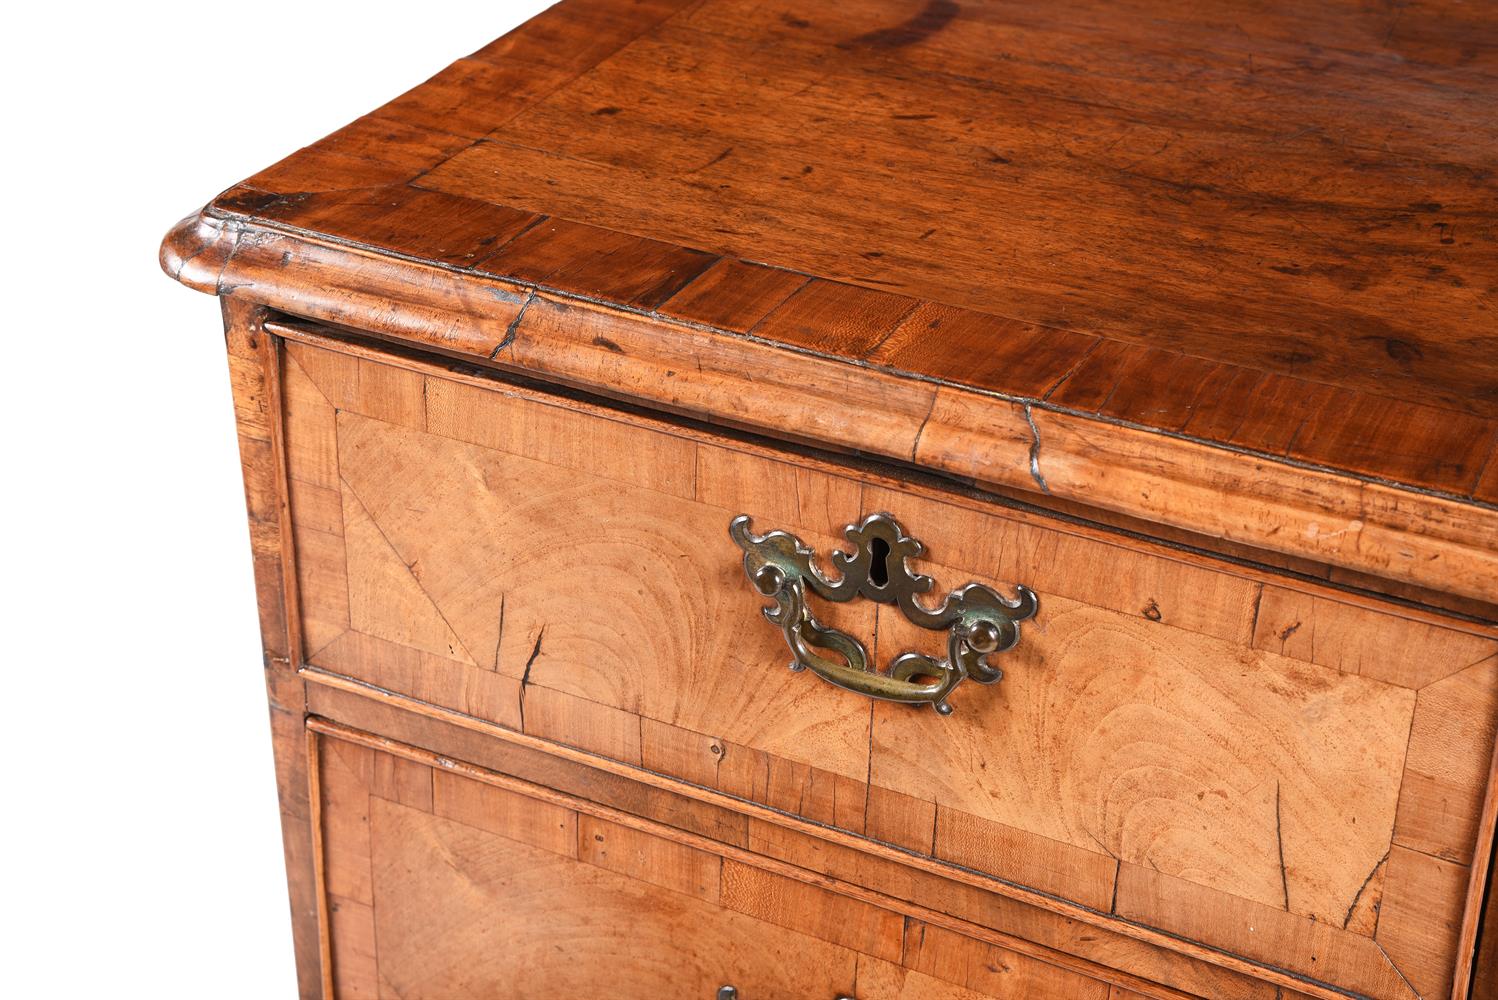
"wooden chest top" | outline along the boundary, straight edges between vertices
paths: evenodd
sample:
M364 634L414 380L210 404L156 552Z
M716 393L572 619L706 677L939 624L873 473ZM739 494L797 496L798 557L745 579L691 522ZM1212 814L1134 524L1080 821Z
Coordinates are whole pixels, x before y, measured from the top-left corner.
M163 264L185 283L310 317L773 436L914 463L941 474L1094 506L1149 522L1489 601L1498 593L1498 320L1493 311L1498 278L1498 14L1481 4L1215 4L865 0L816 5L740 0L568 0L381 108L229 190L168 237Z

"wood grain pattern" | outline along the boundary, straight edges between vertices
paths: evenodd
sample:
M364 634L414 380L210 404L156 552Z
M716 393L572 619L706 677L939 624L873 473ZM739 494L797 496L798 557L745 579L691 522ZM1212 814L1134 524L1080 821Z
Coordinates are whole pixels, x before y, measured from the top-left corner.
M996 870L1012 852L1037 861L1035 848L1014 852L1002 830L1017 827L1057 843L1052 855L1092 871L1084 878L1102 891L1089 905L1108 909L1115 860L1130 861L1337 926L1391 840L1415 698L1407 691L1177 634L1161 641L1147 620L1130 621L1051 598L1031 636L1007 659L1003 698L968 691L954 716L938 720L880 705L876 710L873 782L910 794L935 789L939 808L936 853L984 870ZM989 820L996 826L941 824L941 806ZM920 639L898 624L880 629L899 650Z
M599 298L642 309L650 309L667 299L716 261L715 256L618 233L602 233L591 227L548 218L527 229L483 261L482 268L509 278L564 290L589 298Z
M1396 840L1404 846L1463 865L1471 864L1474 855L1473 836L1478 830L1483 797L1480 791L1488 765L1468 748L1492 746L1498 726L1498 693L1492 683L1498 675L1498 658L1487 658L1422 689L1418 695L1406 753L1406 774L1396 826Z
M965 393L942 387L914 449L916 462L986 482L1031 489L1043 483L1045 492L1152 521L1185 527L1199 534L1255 545L1380 577L1403 577L1414 583L1486 599L1496 592L1481 536L1491 537L1486 509L1432 497L1411 507L1406 494L1375 483L1360 482L1354 490L1329 471L1283 466L1267 460L1242 461L1181 438L1166 437L1133 427L1103 427L1070 414L1013 404L1001 412ZM1418 533L1423 539L1412 549L1404 540Z
M578 858L594 866L622 873L646 882L712 902L719 902L721 895L723 865L720 858L694 848L587 815L579 815L578 820Z
M1079 1000L1107 1000L1109 990L1103 983L1079 983L1075 977L1062 978L1058 970L1015 961L1019 957L990 944L963 938L942 929L915 923L906 930L904 963L917 971L945 980L955 980L961 985L981 994L1018 997L1056 995L1075 997Z
M1467 882L1467 865L1448 862L1394 845L1388 858L1389 875L1380 914L1377 941L1420 996L1445 996L1453 991L1453 963L1438 956L1450 954L1459 934L1462 911L1461 893ZM1409 870L1418 870L1419 876L1409 878Z
M330 912L331 958L339 996L355 1000L376 1000L379 996L379 981L375 942L374 911L371 905L337 897L330 897Z
M360 505L343 510L349 576L378 582L349 632L313 656L313 664L448 708L846 830L877 837L1086 907L1144 921L1228 949L1241 947L1222 930L1275 911L1281 948L1249 954L1298 974L1377 994L1400 976L1370 939L1428 974L1454 959L1455 938L1378 921L1381 899L1430 897L1459 912L1472 853L1498 707L1498 662L1490 635L1426 613L1413 621L1369 600L1350 604L1331 591L1244 579L1227 564L1169 558L1057 523L812 465L792 465L740 442L442 373L412 360L370 383L371 358L296 344L290 354L340 412L316 425L335 435L341 488ZM1028 581L1040 591L1043 611L1006 664L1001 687L966 691L951 718L858 700L785 670L779 638L762 624L722 526L740 508L825 548L850 510L893 509L952 563L924 561L937 580ZM853 605L835 608L839 626L873 638L876 659L935 641L896 616ZM1386 863L1393 848L1449 856L1450 870ZM574 579L582 565L602 616L578 619ZM1305 642L1272 643L1297 613L1313 626ZM473 701L473 676L503 680L488 707ZM382 651L379 669L342 662L352 647ZM381 386L372 405L356 389L368 383ZM622 455L659 457L627 466ZM382 663L406 658L407 674Z
M1389 160L1356 149L1333 166L1315 141L1301 136L1268 158L1250 136L1177 120L1150 130L1094 107L1028 94L1013 107L992 87L948 78L922 88L922 75L871 80L836 47L767 52L762 40L731 41L681 27L635 47L638 61L618 60L422 176L420 186L659 236L721 254L764 259L794 270L924 295L950 304L1070 329L1100 330L1127 343L1152 343L1199 357L1373 390L1409 378L1418 393L1454 409L1492 413L1490 406L1461 399L1462 390L1482 393L1480 374L1431 373L1425 357L1450 354L1462 327L1416 331L1392 313L1413 294L1479 315L1483 305L1447 276L1421 271L1420 255L1444 250L1442 225L1485 226L1480 173L1442 174L1431 165L1415 185L1398 176ZM1220 189L1192 187L1191 167L1213 154L1254 165ZM854 158L862 143L884 142L904 170L920 172L919 191ZM945 143L926 145L889 133L909 105L931 109L921 132L948 129ZM1478 276L1492 244L1476 233L1446 257L1467 262L1457 280ZM1274 205L1210 239L1183 240L1179 229ZM1367 340L1333 334L1355 282ZM1297 216L1319 227L1322 240L1353 255L1350 273L1328 274L1337 255L1299 229ZM697 102L705 77L708 89L738 86L730 115ZM810 116L844 121L854 135L826 131L815 145L804 142ZM1162 145L1153 175L1135 176L1107 157L1147 157ZM1434 217L1396 202L1415 190L1447 207ZM583 125L604 101L632 105L599 129ZM1334 170L1312 191L1292 186L1286 171ZM776 86L742 87L745 62L776 76ZM683 64L687 52L696 54L692 85L658 68ZM1356 235L1385 222L1376 253L1357 247ZM664 85L679 103L645 102L645 89ZM994 115L996 134L974 136L976 114ZM983 280L1001 260L1009 280L998 286ZM1017 191L1043 196L1048 213L1037 212ZM729 184L735 196L726 208L712 181ZM1018 163L985 165L991 150ZM1107 234L1129 230L1127 249ZM1039 115L1044 131L1025 127ZM1258 252L1275 263L1248 262ZM1360 360L1375 370L1355 375Z
M1498 642L1492 639L1413 623L1397 624L1369 610L1275 587L1266 587L1260 600L1253 641L1256 648L1417 690L1498 654Z
M960 963L938 967L930 948L906 948L906 917L748 863L714 855L687 844L516 793L475 768L432 770L438 757L323 725L317 744L325 770L320 786L320 836L326 848L328 885L354 894L333 894L336 995L481 996L551 997L565 994L622 996L709 995L730 982L746 995L787 998L852 993L866 959L885 967L877 983L899 983L902 961L921 973L902 998L1019 997L1107 997L1110 985L935 927L953 954L1002 957L1000 975L985 977ZM423 770L433 798L392 798L390 784L369 778L402 770L410 777ZM949 989L977 978L982 992Z
M1339 987L1377 997L1413 998L1419 996L1383 948L1375 941L1332 925L1301 919L1280 908L1237 897L1223 897L1187 881L1167 876L1140 865L1120 865L1118 914L1216 947L1230 947L1247 956L1286 968L1286 956L1297 956L1290 970L1310 977L1314 969L1337 968Z
M1498 569L1482 541L1493 532L1492 511L1459 500L1262 459L1251 461L1203 442L1112 426L1036 401L1024 409L952 386L932 387L891 373L805 356L788 359L766 343L733 339L715 331L645 319L526 293L524 286L427 269L404 260L384 265L328 244L302 247L290 236L274 235L243 240L243 224L188 219L166 251L165 267L205 291L254 284L260 296L330 322L360 322L371 330L481 361L727 423L813 443L885 455L1008 489L1034 491L1192 532L1209 544L1258 547L1357 572L1359 584L1398 593L1396 576L1421 586L1489 600L1498 587ZM280 299L274 274L290 268L303 274ZM359 287L347 281L352 267L362 271ZM829 396L842 399L847 410L825 405ZM495 301L504 304L492 318L484 312Z
M571 0L380 109L235 187L167 238L162 264L189 285L661 404L719 421L745 422L754 406L713 385L678 392L694 365L734 336L756 361L727 367L821 390L778 398L757 428L853 448L867 432L878 453L1379 576L1490 600L1498 571L1476 555L1494 530L1498 368L1489 356L1497 254L1489 162L1498 136L1481 113L1495 87L1481 55L1490 20L1450 4L1424 5L1414 17L1339 2L1314 11L1276 2L1242 13L1141 1L1122 8L1077 0L1041 12L1010 1L859 0L810 18L792 4ZM593 330L586 353L565 359L525 341L550 332L520 307L537 290L574 304L583 299L654 332L637 345ZM917 445L933 382L965 402L971 427L1013 429L979 452ZM842 428L820 411L847 380L879 386L919 412L907 437L861 426L887 410L852 399ZM1042 473L1028 476L1034 433L1013 421L1012 399L1036 417ZM765 393L762 378L738 380L738 392ZM1200 479L1214 483L1215 503L1193 493ZM1443 143L1425 141L1429 122L1444 123ZM1096 468L1074 478L1068 454Z
M161 264L178 281L222 296L250 523L302 996L604 994L709 995L727 976L755 996L1212 998L1452 997L1493 990L1493 948L1477 945L1498 816L1498 363L1495 359L1498 19L1482 4L1059 2L859 0L813 8L780 0L568 0L396 99L230 189L167 235ZM829 550L846 522L869 510L891 510L928 543L937 584L1027 582L1042 602L996 689L963 688L951 719L860 700L791 672L721 529L740 510ZM939 640L863 602L817 612L867 641L878 661Z
M1330 580L1338 585L1337 598L1354 604L1389 609L1391 605L1373 596L1386 591L1398 597L1400 614L1420 621L1424 608L1447 608L1472 620L1466 630L1485 635L1498 634L1490 624L1498 610L1498 605L1404 583L1399 583L1297 558L1279 558L1236 542L1216 540L1122 515L1051 497L1044 508L1088 523L1071 523L1071 532L1115 543L1120 531L1131 535L1137 547L1152 548L1146 540L1157 535L1164 545L1152 547L1179 561L1192 562L1189 554L1178 551L1182 545L1201 553L1217 553L1239 563L1234 571L1245 578L1278 585L1284 581L1285 570L1309 580ZM272 330L299 343L306 343L353 356L419 370L429 368L410 356L388 354L370 343L330 335L330 331L311 323L271 322ZM890 477L887 469L854 460L869 481L885 481L905 491L958 504L968 503L971 490L929 489L934 480L905 472ZM497 380L475 375L474 369L464 365L438 365L437 370L445 370L450 381L492 387ZM986 491L990 500L1027 500L1022 491L997 485ZM664 421L653 421L636 412L635 421L653 424L677 436L693 436L692 430ZM1324 523L1310 522L1310 534L1335 542L1348 537L1348 532L1328 532ZM581 345L588 341L578 335L577 323L556 322L555 330ZM814 464L828 457L824 452L817 459L802 450L792 460L792 464ZM976 446L991 429L973 427L967 430L968 440ZM581 332L604 331L623 336L618 325L608 324L601 327L582 325ZM1251 532L1255 525L1267 526L1273 523L1256 513L1241 530ZM1419 527L1427 533L1442 527L1463 530L1461 526L1428 521ZM930 407L930 399L911 398L912 416L916 407ZM864 421L874 428L903 425L906 416L900 415L895 425L883 425L876 421ZM1429 620L1451 624L1451 617L1438 612ZM1227 470L1216 468L1207 471L1208 477L1227 474ZM1143 485L1162 489L1166 484L1156 479ZM887 411L892 401L886 395L881 404ZM688 390L691 383L681 382L678 391ZM699 358L700 373L708 369ZM571 405L587 409L578 399ZM1176 455L1173 465L1188 456ZM608 409L591 410L608 416ZM928 412L925 422L929 425L932 414ZM560 313L559 320L572 314ZM1206 515L1217 519L1219 512ZM730 351L727 362L735 360Z
M350 728L376 730L435 751L401 751L432 763L465 759L483 762L487 779L539 799L590 811L620 825L655 831L663 823L678 837L707 837L697 847L801 878L812 872L821 884L915 914L922 920L1154 996L1176 1000L1176 991L1228 1000L1278 1000L1277 989L1304 988L1324 1000L1334 1000L1342 994L1304 985L1274 968L1253 966L1223 952L1203 949L1134 924L1116 924L1086 910L1067 915L1055 900L926 858L915 857L823 826L530 737L314 670L308 673L311 710L344 725L313 718L311 726L389 753L399 746L382 737L354 737ZM534 783L520 787L493 772ZM725 807L737 815L738 827L724 817Z
M1473 853L1468 872L1467 893L1459 925L1458 958L1453 976L1453 993L1459 993L1469 985L1471 995L1482 995L1487 988L1484 984L1491 969L1491 957L1487 954L1492 927L1489 917L1493 904L1490 891L1492 882L1494 850L1479 843ZM1498 824L1498 740L1489 771L1488 789L1479 812L1479 831Z
M308 793L307 743L303 729L306 706L305 686L295 670L303 640L301 616L295 613L296 591L288 471L283 422L285 395L281 343L263 330L264 312L243 302L224 301L223 315L229 374L244 484L262 647L261 663L266 685L299 993L303 1000L313 1000L322 993L323 965L314 859L313 806Z
M720 258L708 270L657 307L657 313L714 328L741 333L748 333L773 310L808 283L808 277L796 273L728 258Z
M904 920L899 914L843 899L830 892L740 863L725 860L722 870L722 902L727 907L775 924L790 927L873 956L892 961L900 961L905 931Z

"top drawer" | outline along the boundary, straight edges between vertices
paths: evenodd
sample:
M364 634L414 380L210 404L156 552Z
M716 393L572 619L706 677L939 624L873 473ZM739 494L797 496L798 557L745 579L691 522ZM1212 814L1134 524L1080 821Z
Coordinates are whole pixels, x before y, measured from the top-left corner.
M870 471L841 466L311 337L285 347L284 417L305 662L449 710L609 756L996 877L994 887L1130 933L1148 928L1346 990L1384 997L1438 996L1451 991L1471 858L1490 841L1479 825L1498 710L1498 644L1490 630ZM791 657L726 530L733 515L751 514L756 533L785 528L814 548L828 572L844 526L871 512L889 512L929 549L916 567L937 581L928 601L966 582L1033 588L1040 604L1016 648L993 657L1006 676L992 687L966 682L950 697L953 713L870 699L785 667ZM944 657L944 634L913 627L894 606L858 600L814 606L818 619L861 640L878 666L909 649Z

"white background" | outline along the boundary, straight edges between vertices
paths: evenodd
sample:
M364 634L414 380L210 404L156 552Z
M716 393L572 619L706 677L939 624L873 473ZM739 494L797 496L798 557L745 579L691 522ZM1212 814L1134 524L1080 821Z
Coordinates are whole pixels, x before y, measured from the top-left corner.
M4 991L11 997L294 997L295 984L246 523L217 303L168 280L156 265L157 245L170 225L231 184L372 109L548 6L545 0L419 5L258 1L251 3L36 5L8 14L0 58L6 106L0 236L5 293L0 360L4 453L0 603L5 637L0 804Z

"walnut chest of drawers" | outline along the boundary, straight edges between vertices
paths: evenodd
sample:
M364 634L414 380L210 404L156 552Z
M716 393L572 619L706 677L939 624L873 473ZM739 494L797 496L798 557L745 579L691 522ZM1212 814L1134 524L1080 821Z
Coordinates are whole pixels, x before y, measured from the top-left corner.
M230 189L169 233L161 257L171 277L221 298L248 499L301 991L305 997L968 1000L972 998L1459 998L1498 990L1482 928L1494 831L1498 647L1498 20L1485 5L1058 3L875 0L817 5L736 0L568 0L375 111Z

